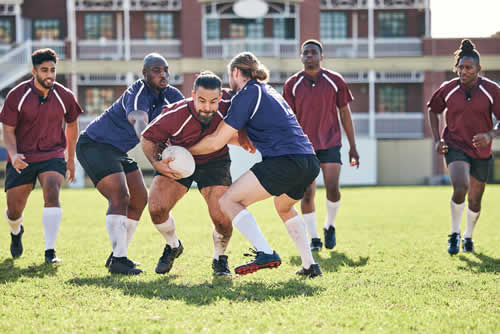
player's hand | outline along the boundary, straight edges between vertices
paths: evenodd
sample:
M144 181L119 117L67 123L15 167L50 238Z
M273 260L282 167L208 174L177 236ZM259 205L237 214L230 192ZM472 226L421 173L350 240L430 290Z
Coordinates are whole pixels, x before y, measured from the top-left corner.
M169 157L163 160L157 161L153 163L153 167L161 174L172 179L177 180L183 178L179 175L178 175L176 171L170 168L169 163L176 159L173 157Z
M68 159L66 162L67 168L66 175L66 182L69 183L73 182L75 175L75 163L74 159Z
M356 168L359 168L360 163L359 160L359 155L356 149L356 147L351 147L349 151L349 156L350 166L356 166Z
M25 169L28 165L29 164L24 161L25 160L25 156L21 153L18 153L11 157L12 162L11 160L12 165L19 174L20 174L22 169Z
M448 146L444 140L445 139L441 139L440 141L435 143L435 151L439 154L445 155L448 151Z
M472 143L475 148L478 148L488 146L491 142L493 138L493 137L489 132L487 133L481 133L474 136L472 140Z
M248 152L252 154L254 154L256 152L256 148L252 142L249 138L247 133L246 130L240 130L238 133L238 142L240 147L241 147Z

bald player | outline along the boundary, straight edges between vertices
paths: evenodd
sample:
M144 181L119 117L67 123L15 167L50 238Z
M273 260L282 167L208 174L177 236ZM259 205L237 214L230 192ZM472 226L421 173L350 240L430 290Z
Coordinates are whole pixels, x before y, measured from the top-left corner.
M301 51L301 59L304 66L303 71L297 73L288 79L284 85L283 96L296 115L299 123L312 143L316 154L319 159L326 189L326 208L327 214L324 225L325 248L332 249L336 244L335 220L340 204L340 196L339 178L342 164L340 153L342 135L339 122L339 118L350 145L349 156L350 165L359 167L359 157L356 147L354 126L349 105L353 98L349 89L341 75L335 72L322 68L320 63L323 59L321 42L314 40L308 40L303 43ZM316 186L314 181L306 192L301 202L301 209L311 240L311 250L321 250L322 243L317 231L314 199Z
M135 266L138 264L127 258L127 250L147 201L147 192L141 172L137 163L126 154L138 144L141 133L149 122L159 115L163 106L184 99L183 95L175 88L168 84L169 73L167 60L159 54L153 53L145 57L142 71L144 78L135 82L123 93L121 97L100 116L90 123L80 136L77 145L77 157L97 189L107 200L109 204L105 220L113 251L106 262L110 273L133 275L143 272Z

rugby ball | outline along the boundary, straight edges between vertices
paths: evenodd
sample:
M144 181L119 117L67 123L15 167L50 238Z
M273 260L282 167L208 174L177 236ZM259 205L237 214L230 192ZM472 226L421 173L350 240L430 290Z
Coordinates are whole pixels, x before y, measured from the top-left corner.
M189 177L194 173L196 165L193 157L189 151L183 147L174 145L171 145L164 149L162 153L162 160L172 157L176 159L169 163L169 167L176 172L183 178Z

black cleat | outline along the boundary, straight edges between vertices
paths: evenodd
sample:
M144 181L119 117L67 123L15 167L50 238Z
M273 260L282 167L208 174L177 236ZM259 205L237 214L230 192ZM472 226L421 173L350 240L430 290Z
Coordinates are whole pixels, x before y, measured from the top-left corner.
M49 250L45 250L45 263L48 264L53 264L58 263L63 261L61 259L56 257L55 250L53 249L47 249Z
M311 243L310 245L311 251L317 251L321 250L321 249L323 245L320 238L313 238L311 239Z
M163 274L168 273L171 269L173 265L174 260L179 257L182 253L184 248L183 247L181 242L179 239L179 246L176 248L172 248L167 244L164 249L163 253L159 260L155 269L155 272L159 274Z
M20 231L17 235L13 235L11 231L11 243L10 248L11 254L13 258L17 258L21 256L23 252L22 237L22 236L24 232L24 228L22 224L20 227Z
M213 258L212 266L214 273L215 276L231 276L231 273L228 264L228 256L226 255L220 255L218 260L214 259Z
M329 249L333 249L336 245L336 238L335 231L335 227L331 226L327 229L324 228L324 232L325 248Z
M281 260L279 256L274 250L272 254L267 254L261 251L257 251L253 249L250 249L253 254L243 254L246 256L255 256L254 260L246 264L239 266L235 268L235 273L239 275L243 275L255 272L261 269L268 268L273 269L271 268L276 268L281 264Z
M111 261L111 260L113 256L113 252L111 252L111 253L107 259L105 265L106 268L109 268ZM132 264L133 262L134 268L135 268L141 264L137 262L131 260Z
M108 271L113 274L136 275L143 273L143 271L139 269L135 268L133 261L132 261L126 257L114 257L114 255L111 259Z
M462 248L464 252L469 252L474 253L474 247L472 238L463 238L462 241Z
M298 275L312 278L323 275L322 274L322 272L320 268L319 264L312 264L308 269L302 268L295 273Z
M449 235L448 246L448 252L450 255L454 255L458 253L459 252L460 234L458 233L453 233Z

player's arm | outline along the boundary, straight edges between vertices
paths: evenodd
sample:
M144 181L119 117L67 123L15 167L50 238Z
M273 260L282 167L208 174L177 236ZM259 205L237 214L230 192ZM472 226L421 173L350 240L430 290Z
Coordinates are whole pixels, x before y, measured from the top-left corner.
M241 129L231 137L230 141L227 143L229 144L242 147L245 150L252 154L256 153L256 148L250 139L249 138L246 129Z
M149 118L147 113L143 111L139 110L135 110L130 112L127 116L129 123L133 126L137 136L140 140L141 134L146 127L149 121Z
M66 123L66 128L65 132L67 143L67 161L66 159L67 166L66 179L68 183L72 182L74 180L75 172L75 151L79 133L79 128L78 121L76 120L70 123Z
M472 140L473 144L473 146L477 148L481 147L488 146L493 139L498 136L500 136L500 121L498 121L495 126L491 131L484 133L480 133L475 135Z
M205 137L200 141L187 149L194 155L199 155L211 153L217 151L230 142L234 135L237 134L238 130L228 125L225 121L221 121L217 128L215 132Z
M182 178L173 170L169 168L169 163L175 159L172 156L164 160L161 159L162 145L161 145L143 137L141 139L141 146L144 153L146 157L150 162L153 167L160 173L165 176L174 179L178 179Z
M16 127L7 125L4 122L3 127L3 133L4 143L10 157L12 165L18 173L22 173L20 171L29 165L24 161L25 157L22 153L18 153L17 148L17 142L15 132Z
M434 141L435 145L435 149L437 153L442 154L443 154L447 153L448 149L448 147L444 140L445 139L441 139L439 125L439 114L431 111L429 107L429 123Z
M359 168L359 155L356 148L355 135L355 130L351 112L349 104L339 108L339 113L342 125L347 137L350 146L349 155L349 159L351 166L355 166Z

